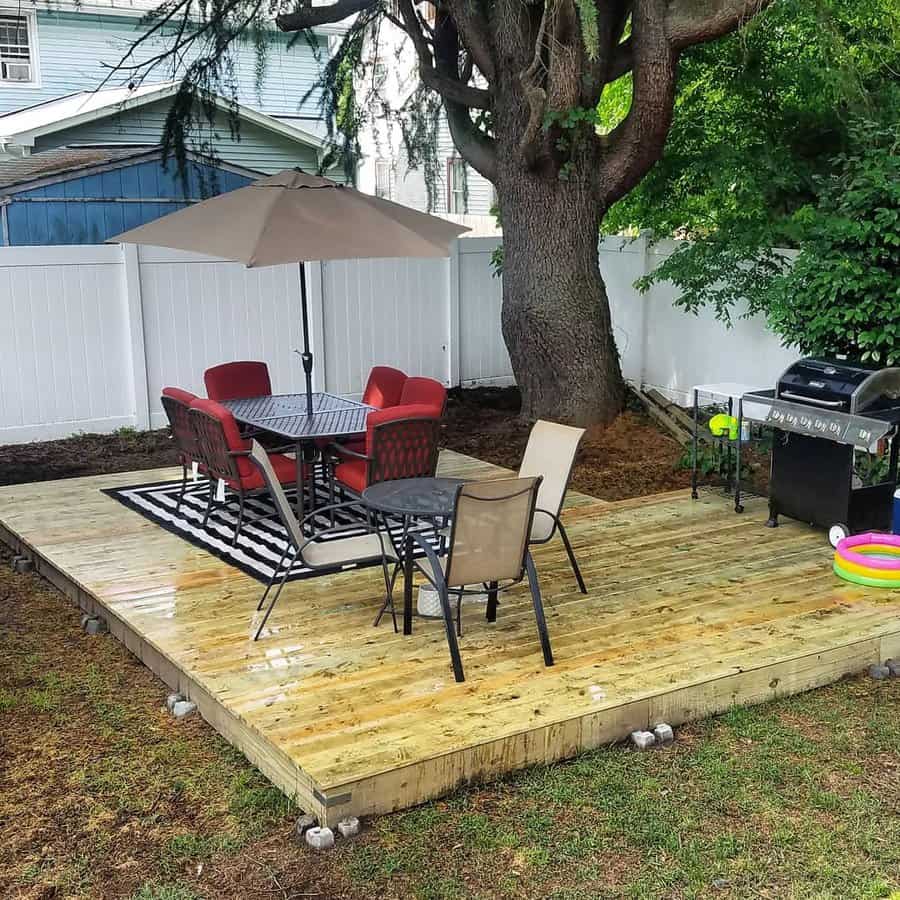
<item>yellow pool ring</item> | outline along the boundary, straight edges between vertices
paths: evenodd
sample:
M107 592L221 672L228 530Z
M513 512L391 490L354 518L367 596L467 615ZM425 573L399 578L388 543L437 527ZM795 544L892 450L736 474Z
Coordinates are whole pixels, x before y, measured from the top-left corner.
M835 556L835 564L845 571L857 575L879 580L896 582L898 587L900 587L900 570L886 570L869 567Z

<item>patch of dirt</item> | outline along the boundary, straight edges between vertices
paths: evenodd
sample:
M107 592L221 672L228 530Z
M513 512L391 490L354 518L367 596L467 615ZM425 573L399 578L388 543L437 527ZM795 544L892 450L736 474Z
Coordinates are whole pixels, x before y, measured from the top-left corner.
M688 487L691 479L690 470L679 464L685 452L677 441L658 428L636 403L631 404L609 427L598 426L589 429L581 443L571 482L576 490L601 499L617 500ZM520 399L516 388L481 388L450 391L444 431L444 445L450 449L513 469L518 468L532 426L519 417Z
M111 434L80 434L61 440L0 446L0 484L15 484L145 469L177 464L167 429L140 432L129 429L123 429Z
M690 471L679 464L684 452L678 443L659 428L634 404L609 426L590 429L582 441L572 479L573 488L601 499L617 500L690 486ZM142 432L125 428L111 435L83 434L61 440L0 447L0 484L14 484L176 465L177 461L166 429ZM451 391L443 431L444 447L517 470L531 427L519 417L519 392L514 388L481 388Z

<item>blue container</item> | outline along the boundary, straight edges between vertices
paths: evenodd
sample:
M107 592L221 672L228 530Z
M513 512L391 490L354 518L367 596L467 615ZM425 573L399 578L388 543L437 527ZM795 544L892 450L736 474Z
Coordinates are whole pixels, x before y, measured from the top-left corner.
M894 492L892 519L892 532L895 534L900 534L900 487Z

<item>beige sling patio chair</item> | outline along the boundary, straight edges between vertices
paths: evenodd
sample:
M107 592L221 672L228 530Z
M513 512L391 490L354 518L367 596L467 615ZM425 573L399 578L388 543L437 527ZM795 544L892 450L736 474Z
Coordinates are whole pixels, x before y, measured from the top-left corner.
M549 542L558 530L581 593L586 594L587 590L570 542L560 517L560 513L565 497L578 446L584 433L584 429L538 420L532 428L519 470L519 477L543 476L538 496L530 543L541 544Z
M306 536L269 460L268 454L258 441L252 440L249 457L262 475L288 537L288 543L259 601L257 612L262 610L274 584L278 579L278 586L272 595L253 640L258 640L277 601L294 564L298 559L310 569L322 571L337 571L349 564L379 563L382 569L387 597L386 604L391 611L395 633L398 629L392 596L392 582L387 565L398 560L390 539L371 524L368 510L359 499L318 508L315 515L332 514L335 510L355 507L364 511L369 527L368 533L340 537L342 532L359 531L359 524L336 525L320 530L310 537Z
M528 547L541 477L529 477L465 483L457 488L446 556L440 557L421 533L411 533L407 539L424 553L424 558L406 560L407 568L416 567L431 584L439 595L454 675L457 683L465 680L449 596L457 596L457 623L463 595L488 593L486 619L491 622L496 620L498 592L520 582L527 575L545 665L552 666L553 660L537 575ZM471 589L466 585L485 585Z

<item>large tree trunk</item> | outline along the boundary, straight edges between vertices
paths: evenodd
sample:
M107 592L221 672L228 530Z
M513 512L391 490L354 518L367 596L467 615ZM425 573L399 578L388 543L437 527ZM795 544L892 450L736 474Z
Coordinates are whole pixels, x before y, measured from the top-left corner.
M502 329L522 398L522 414L529 419L545 418L580 425L609 422L621 411L624 401L624 386L610 319L609 303L598 265L599 223L603 214L596 193L587 182L561 180L553 175L532 173L511 166L498 181L498 195L502 213L504 251Z

